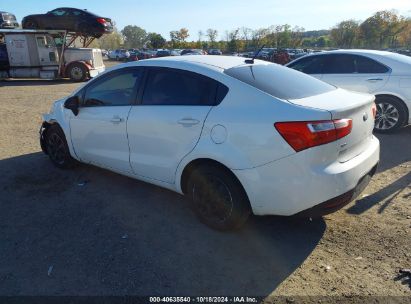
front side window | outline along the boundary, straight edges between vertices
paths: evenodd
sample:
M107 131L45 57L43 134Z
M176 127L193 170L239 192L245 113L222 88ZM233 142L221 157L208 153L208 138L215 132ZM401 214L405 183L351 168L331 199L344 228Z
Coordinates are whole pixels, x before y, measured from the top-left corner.
M150 71L147 82L142 101L142 105L214 105L215 102L214 97L216 92L216 88L212 79L195 73L174 69L163 68L165 69L154 69Z
M86 89L83 106L122 106L131 105L134 101L136 92L141 82L141 79L143 74L141 69L134 69L130 70L118 71L112 75L108 75L102 80L92 84Z
M321 56L311 56L303 58L289 65L289 67L304 73L309 74L322 74L323 67L324 63L324 56L319 55Z

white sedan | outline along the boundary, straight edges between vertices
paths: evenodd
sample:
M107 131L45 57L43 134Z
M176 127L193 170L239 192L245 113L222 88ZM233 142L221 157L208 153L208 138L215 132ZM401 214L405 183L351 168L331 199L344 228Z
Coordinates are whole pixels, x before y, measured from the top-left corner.
M312 54L295 60L286 66L308 74L321 80L331 84L345 89L372 94L376 96L377 114L375 122L375 131L383 133L389 133L394 131L403 126L411 123L411 57L384 51L362 50L338 50Z
M348 92L291 69L267 62L236 57L200 56L169 57L119 65L93 79L66 98L55 102L49 114L45 114L40 137L42 149L59 168L69 168L78 161L95 165L187 195L192 199L193 209L202 222L216 229L223 230L238 228L245 222L251 213L258 215L288 215L320 216L337 210L354 199L368 183L379 162L379 142L372 134L376 111L373 95Z

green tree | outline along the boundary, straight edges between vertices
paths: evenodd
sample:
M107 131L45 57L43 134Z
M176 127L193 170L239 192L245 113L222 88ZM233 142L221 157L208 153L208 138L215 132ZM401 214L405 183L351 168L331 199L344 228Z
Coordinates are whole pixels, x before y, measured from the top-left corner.
M330 34L333 42L336 47L345 48L352 48L356 43L359 33L359 23L354 20L347 20L339 23L332 29Z
M120 48L123 44L124 43L123 38L123 37L119 31L115 28L114 27L114 31L110 34L103 35L102 37L95 41L91 47L98 47L104 49L111 49L111 50Z
M207 36L210 42L210 46L214 48L216 47L216 42L218 34L218 31L214 29L209 28L206 32L206 36Z
M147 45L149 48L158 49L162 48L164 47L166 43L166 39L160 34L156 33L149 33L147 36Z
M124 37L125 46L128 48L140 48L144 47L147 41L147 32L143 29L137 26L133 25L127 25L121 32Z

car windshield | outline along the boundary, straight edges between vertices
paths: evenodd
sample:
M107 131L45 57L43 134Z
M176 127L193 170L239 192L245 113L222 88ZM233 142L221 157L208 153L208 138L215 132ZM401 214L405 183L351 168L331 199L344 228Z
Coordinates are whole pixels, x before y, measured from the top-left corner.
M14 15L12 14L6 13L4 13L2 14L3 20L11 21L15 21L16 19Z
M238 66L225 70L224 73L261 90L275 97L282 99L298 99L325 93L336 89L335 87L305 74L276 64L256 64L252 65L244 65Z

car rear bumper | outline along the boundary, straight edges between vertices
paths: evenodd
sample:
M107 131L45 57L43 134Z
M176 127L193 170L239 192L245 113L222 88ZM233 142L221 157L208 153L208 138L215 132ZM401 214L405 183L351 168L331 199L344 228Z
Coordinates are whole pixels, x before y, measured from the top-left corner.
M342 208L352 201L356 199L368 185L372 177L375 173L377 169L378 165L377 163L365 176L363 176L360 180L353 190L352 189L343 194L333 198L327 201L313 207L298 213L294 216L303 217L313 217L311 218L320 217L335 212Z
M239 178L249 198L253 212L257 215L276 215L291 216L325 203L319 209L325 206L329 207L328 213L334 212L352 200L364 184L369 183L363 178L374 172L379 160L379 152L380 148L378 139L372 136L366 150L350 160L343 163L337 161L330 163L322 163L318 149L327 149L324 146L306 150L256 168L241 170L233 170L234 174ZM330 207L335 204L335 208Z

